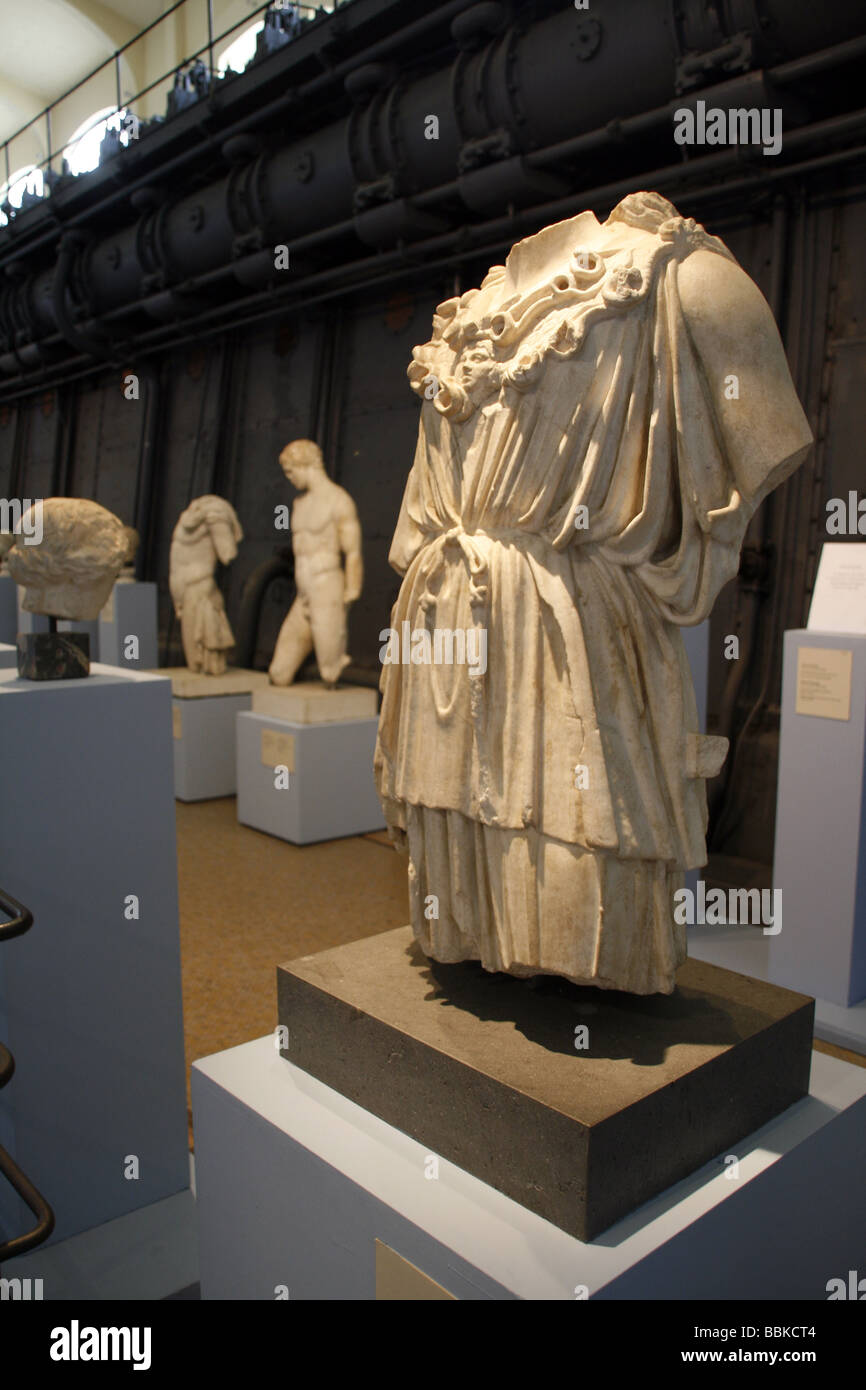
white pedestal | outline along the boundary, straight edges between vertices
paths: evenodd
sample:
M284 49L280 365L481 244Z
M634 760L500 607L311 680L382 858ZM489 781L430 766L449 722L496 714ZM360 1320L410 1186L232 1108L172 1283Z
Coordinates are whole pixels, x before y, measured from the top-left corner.
M0 669L17 668L17 646L14 644L9 644L5 642L0 642Z
M0 577L0 641L15 644L18 630L18 610L17 587L9 574L3 573Z
M827 1281L861 1265L866 1194L861 1174L866 1157L866 1071L815 1053L811 1095L737 1146L738 1177L723 1155L589 1243L580 1242L445 1160L438 1159L438 1177L425 1148L280 1058L270 1036L197 1062L192 1069L200 1270L203 1299L274 1299L277 1286L286 1286L290 1299L375 1299L375 1246L378 1239L459 1299L574 1300L579 1290L599 1299L826 1299Z
M175 797L190 802L234 795L236 788L235 722L238 713L250 710L252 690L268 681L267 673L230 668L221 676L207 676L192 672L185 668L163 668L162 674L170 678L172 687L175 783Z
M796 630L785 633L780 754L773 886L782 892L783 923L781 932L769 941L769 980L847 1008L866 998L866 808L864 804L864 771L866 767L866 637ZM851 654L850 714L847 719L797 712L797 671L804 647L822 652Z
M155 668L158 663L157 584L151 582L119 581L99 616L98 624L99 658L102 663L136 670L149 670ZM124 654L130 647L127 638L133 636L138 640L138 657L134 659Z
M56 1242L184 1190L189 1182L179 948L175 830L172 794L170 686L165 680L97 665L86 680L22 681L14 671L0 671L0 756L5 794L0 798L0 884L34 913L33 928L0 948L0 1034L15 1056L16 1073L0 1095L0 1139L54 1209L57 1219ZM33 1220L3 1182L0 1186L0 1225L11 1233L28 1229ZM130 894L138 898L138 918L130 917Z
M237 717L237 812L239 822L298 845L379 830L385 825L373 778L373 761L378 721L374 718L305 725L250 712ZM279 767L287 768L288 786L285 775L276 774Z

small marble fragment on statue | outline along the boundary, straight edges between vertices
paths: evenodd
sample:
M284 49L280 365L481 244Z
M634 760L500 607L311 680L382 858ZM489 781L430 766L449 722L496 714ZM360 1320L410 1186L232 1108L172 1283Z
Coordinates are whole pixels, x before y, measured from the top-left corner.
M706 779L720 770L725 740L702 736L681 628L705 620L721 587L736 574L746 527L762 499L800 465L812 441L768 303L725 246L656 193L625 197L602 224L590 210L526 238L476 288L437 306L430 343L415 349L408 376L421 404L419 438L388 560L403 578L390 624L434 660L384 659L376 776L389 830L410 861L410 919L422 949L440 962L479 960L486 969L520 975L547 973L633 994L670 993L686 953L686 930L674 907L686 870L706 864ZM449 650L485 651L485 662L435 661L435 643L445 633Z
M322 682L332 688L351 659L347 653L347 618L349 606L360 596L363 582L361 530L354 502L347 492L327 477L320 448L310 440L298 440L287 445L279 456L284 475L302 493L293 504L291 523L295 565L296 598L281 627L269 671L270 681L277 686L291 685L306 657L314 650Z
M26 611L57 618L81 621L95 621L110 594L127 552L127 541L123 525L115 515L97 503L80 498L49 498L33 505L41 508L41 539L36 543L28 543L27 536L40 531L30 524L30 511L24 516L7 559L8 572L24 592L22 606Z
M229 565L235 558L243 533L237 515L229 502L217 495L204 495L194 500L180 516L172 536L169 561L169 586L176 615L181 623L181 635L185 659L190 671L215 676L222 676L226 669L228 652L234 645L234 638L226 616L224 602L215 578L216 564Z

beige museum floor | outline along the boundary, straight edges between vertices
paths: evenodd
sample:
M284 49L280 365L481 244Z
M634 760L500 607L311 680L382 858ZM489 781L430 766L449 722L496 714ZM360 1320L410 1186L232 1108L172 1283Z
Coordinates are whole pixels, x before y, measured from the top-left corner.
M176 802L185 1043L187 1072L193 1061L271 1032L276 1023L276 963L377 933L408 922L406 869L384 833L297 847L238 824L234 798L199 803ZM866 1058L819 1041L816 1049L866 1067Z
M298 847L238 824L234 798L196 803L176 802L185 1044L187 1071L193 1061L266 1034L276 1026L276 963L406 924L409 916L404 863L391 847L385 833Z

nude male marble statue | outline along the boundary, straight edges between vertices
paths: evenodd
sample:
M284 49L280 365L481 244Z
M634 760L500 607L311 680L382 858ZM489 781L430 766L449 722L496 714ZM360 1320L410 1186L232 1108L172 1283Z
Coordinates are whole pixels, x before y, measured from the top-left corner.
M282 625L269 670L270 683L279 686L291 686L304 660L314 649L322 682L333 689L350 660L347 650L347 608L360 596L363 582L361 530L354 502L347 492L327 477L320 448L311 440L297 440L287 445L280 454L280 465L287 479L301 492L292 507L291 521L297 596Z
M188 669L207 675L223 675L226 669L228 652L234 645L234 638L226 616L224 602L215 579L217 562L228 566L235 558L244 533L231 503L216 495L204 495L192 501L179 518L172 536L169 564L170 571L169 586L176 614L181 623L181 637Z
M479 960L488 971L561 975L578 983L641 994L670 993L686 953L685 927L674 916L674 898L686 870L706 864L706 779L719 772L727 741L702 735L680 628L706 619L723 584L736 574L745 529L761 500L800 465L812 441L769 306L726 247L656 193L626 197L601 224L590 210L524 239L476 288L437 306L430 343L415 349L408 375L421 401L420 435L388 559L402 577L392 628L485 632L487 667L385 663L375 772L389 830L409 860L411 921L422 950L439 961Z

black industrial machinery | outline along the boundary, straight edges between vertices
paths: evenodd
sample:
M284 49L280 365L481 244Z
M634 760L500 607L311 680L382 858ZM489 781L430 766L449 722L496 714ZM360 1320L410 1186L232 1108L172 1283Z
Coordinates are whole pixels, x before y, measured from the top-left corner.
M108 142L100 168L76 178L64 177L0 228L0 487L9 495L79 489L113 506L120 493L142 537L138 574L164 581L171 529L189 491L222 491L245 513L245 553L225 581L231 619L249 656L271 585L274 536L267 481L288 429L318 437L334 470L362 502L368 582L353 615L353 656L372 675L377 669L378 631L395 592L386 556L417 428L402 383L411 345L427 337L433 305L473 285L521 237L591 206L601 218L630 191L653 188L726 239L770 300L817 443L808 464L760 508L749 529L740 578L721 593L713 617L709 728L732 738L732 754L713 794L717 850L769 864L771 858L782 631L805 620L822 534L823 498L858 485L861 438L851 420L866 348L860 245L866 230L866 118L861 79L866 55L866 12L859 0L592 0L587 7L551 0L350 0L330 14L271 7L254 62L225 78L187 79L172 118L143 124L141 138ZM782 141L774 154L754 142L677 144L673 133L682 113L707 110L780 113ZM141 383L133 436L120 452L102 422L129 370ZM726 633L739 635L741 660L727 663L720 654ZM162 632L170 633L170 603L163 593ZM371 351L381 353L378 379L370 376Z
M611 203L639 182L692 201L781 185L803 170L834 169L861 157L866 121L858 81L866 51L863 8L853 0L820 9L804 0L732 0L711 7L694 0L609 0L584 13L560 3L450 0L418 10L403 0L358 0L302 29L295 12L275 10L263 31L268 60L215 87L201 61L178 73L167 120L145 138L120 144L98 170L68 182L0 228L0 398L69 374L94 356L112 359L205 333L276 308L275 297L301 305L431 262L457 264L490 253L525 232L585 205ZM670 138L674 111L699 98L719 108L781 108L785 122L784 151L775 161L744 147L675 149ZM280 274L274 251L286 246L292 274Z

